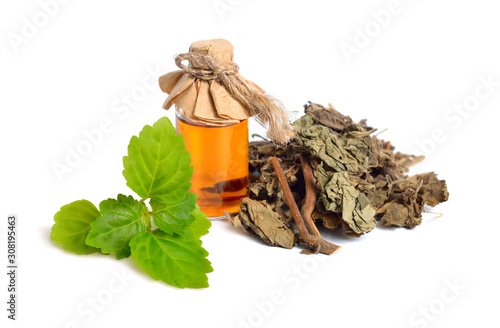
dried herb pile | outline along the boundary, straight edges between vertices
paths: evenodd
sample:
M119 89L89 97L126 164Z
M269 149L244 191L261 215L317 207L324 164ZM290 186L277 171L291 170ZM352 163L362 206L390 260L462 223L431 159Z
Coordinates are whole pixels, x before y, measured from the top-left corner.
M368 126L365 120L355 124L351 118L340 113L331 106L327 107L312 103L305 105L305 115L293 123L296 132L295 139L285 148L278 148L270 141L250 142L250 176L249 197L243 200L239 214L229 220L236 226L241 226L255 233L270 245L290 248L298 244L307 244L312 251L331 254L340 248L322 239L316 227L318 220L328 229L341 228L347 236L358 237L374 229L378 220L382 226L397 226L413 228L421 223L424 205L434 206L449 199L445 180L439 180L434 172L410 176L406 175L409 167L423 160L423 156L414 156L396 152L390 142L379 139L374 135L375 129ZM292 224L294 220L299 231L297 235Z

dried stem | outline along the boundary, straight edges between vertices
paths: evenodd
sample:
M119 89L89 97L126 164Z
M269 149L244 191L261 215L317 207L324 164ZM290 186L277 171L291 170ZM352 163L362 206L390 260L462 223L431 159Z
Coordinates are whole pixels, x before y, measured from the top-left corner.
M315 179L312 170L307 157L304 153L300 153L300 158L305 184L306 193L304 202L302 208L302 216L306 226L309 233L313 235L320 236L320 234L314 223L311 216L316 204L316 200L317 198L315 190Z
M317 252L320 252L326 254L333 254L341 248L340 246L330 243L322 238L320 235L313 235L309 232L291 192L290 188L287 182L277 158L273 157L271 161L285 196L286 201L292 213L292 215L298 228L300 237L306 243Z

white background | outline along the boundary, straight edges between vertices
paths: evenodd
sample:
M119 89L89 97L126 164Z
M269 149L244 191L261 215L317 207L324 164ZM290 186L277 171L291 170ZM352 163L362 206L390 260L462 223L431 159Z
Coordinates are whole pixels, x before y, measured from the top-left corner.
M1 327L24 327L310 327L497 327L500 289L498 259L498 125L500 97L499 3L485 0L463 1L402 0L393 5L390 0L362 1L266 1L262 0L138 1L70 1L48 9L49 17L37 0L3 1L0 6L1 44L0 79L1 137L0 184L1 260L0 299ZM203 240L215 271L209 275L210 288L202 290L180 290L150 279L131 259L118 261L110 256L78 256L64 251L48 239L54 215L63 204L84 198L96 203L120 193L131 194L122 175L122 159L131 136L163 116L174 117L160 108L166 96L156 85L157 76L175 69L173 55L187 51L192 41L221 37L232 41L240 73L280 99L298 118L307 100L332 105L357 120L367 117L369 125L388 130L381 135L403 152L426 152L428 158L411 172L421 173L433 170L448 182L450 201L433 209L437 214L425 214L423 224L413 230L379 227L360 239L345 238L340 232L326 233L329 240L344 246L335 256L304 256L298 248L289 250L268 247L254 237L231 229L226 222L216 222ZM6 217L13 212L19 216L18 322L6 320ZM66 164L68 153L86 139L85 132L97 129L103 119L113 126L77 165L59 179L53 169L54 163ZM373 13L393 11L378 24ZM479 80L491 80L494 86L488 91ZM470 110L451 112L465 103ZM355 53L344 55L348 43ZM97 311L89 305L97 298ZM263 132L254 124L251 132Z

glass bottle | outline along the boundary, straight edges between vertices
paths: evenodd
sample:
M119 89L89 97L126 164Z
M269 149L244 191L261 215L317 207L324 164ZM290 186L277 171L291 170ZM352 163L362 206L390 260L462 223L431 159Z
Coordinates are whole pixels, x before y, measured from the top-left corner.
M199 207L207 216L213 218L223 216L225 209L230 213L237 213L240 204L240 200L248 195L248 123L246 119L239 123L220 126L212 126L190 120L183 115L182 109L176 106L176 131L184 137L186 149L191 155L191 164L194 168L190 191L197 194Z

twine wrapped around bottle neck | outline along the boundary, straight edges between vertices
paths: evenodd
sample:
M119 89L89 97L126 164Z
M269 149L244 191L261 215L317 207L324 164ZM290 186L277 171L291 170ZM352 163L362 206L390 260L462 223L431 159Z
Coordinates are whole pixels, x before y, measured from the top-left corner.
M294 134L293 128L289 121L287 112L281 102L267 94L250 88L239 79L239 66L232 62L225 66L220 65L216 59L207 54L199 52L190 52L177 55L175 59L176 65L185 72L199 79L206 80L214 80L224 86L235 99L242 103L251 116L255 116L257 121L262 125L268 128L267 136L277 144L282 145L287 144ZM189 61L189 66L182 64L185 59Z

